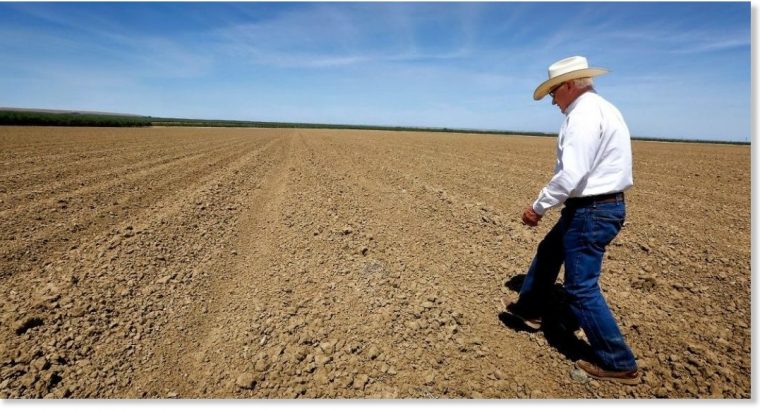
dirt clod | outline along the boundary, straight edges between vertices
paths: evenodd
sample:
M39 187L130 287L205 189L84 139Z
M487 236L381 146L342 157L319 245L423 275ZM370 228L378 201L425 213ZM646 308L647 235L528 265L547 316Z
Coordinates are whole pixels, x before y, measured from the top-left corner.
M247 372L239 375L236 380L236 385L243 389L253 389L256 383L256 379L252 373L247 373Z

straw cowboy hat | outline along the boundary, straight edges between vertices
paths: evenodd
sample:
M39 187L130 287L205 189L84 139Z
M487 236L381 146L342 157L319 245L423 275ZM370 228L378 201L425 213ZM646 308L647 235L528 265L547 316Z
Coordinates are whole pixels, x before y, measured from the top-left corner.
M536 89L533 96L534 100L540 100L553 88L557 85L569 80L581 78L590 77L606 74L609 70L602 68L589 67L586 58L581 56L574 56L557 61L548 68L549 79L540 84Z

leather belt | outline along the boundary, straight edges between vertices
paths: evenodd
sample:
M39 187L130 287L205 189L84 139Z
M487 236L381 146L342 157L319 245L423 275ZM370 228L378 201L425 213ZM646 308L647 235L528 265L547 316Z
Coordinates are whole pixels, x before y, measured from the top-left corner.
M569 198L565 201L565 206L574 208L583 207L599 204L607 203L624 202L624 193L620 192L615 193L605 194L585 197Z

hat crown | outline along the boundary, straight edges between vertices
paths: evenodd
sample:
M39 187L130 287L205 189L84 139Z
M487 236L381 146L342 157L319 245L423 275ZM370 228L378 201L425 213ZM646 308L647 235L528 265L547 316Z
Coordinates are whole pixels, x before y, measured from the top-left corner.
M575 71L589 68L588 63L586 58L581 56L573 56L558 61L551 65L548 70L549 78L554 78L567 73Z
M534 92L533 98L538 101L545 96L552 88L566 81L582 78L594 77L608 73L608 69L595 67L589 67L587 59L581 56L573 56L558 61L549 66L548 74L549 78L539 85Z

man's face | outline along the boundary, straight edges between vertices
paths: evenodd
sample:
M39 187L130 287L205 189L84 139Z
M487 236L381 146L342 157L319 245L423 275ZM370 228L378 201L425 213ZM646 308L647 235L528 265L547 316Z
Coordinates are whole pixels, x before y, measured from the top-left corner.
M558 106L563 114L570 103L570 90L571 86L569 82L563 82L552 90L549 94L552 98L552 104Z

